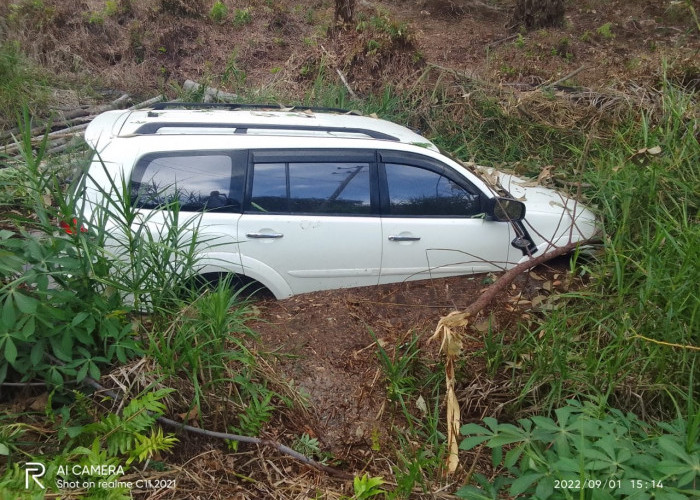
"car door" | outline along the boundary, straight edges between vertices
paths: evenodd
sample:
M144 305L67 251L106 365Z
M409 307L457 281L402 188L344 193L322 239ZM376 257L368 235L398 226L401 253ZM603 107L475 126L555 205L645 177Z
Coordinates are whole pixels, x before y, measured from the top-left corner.
M382 152L379 168L381 190L382 230L383 249L380 279L382 283L469 274L503 269L507 266L512 236L510 223L485 220L483 208L484 202L483 195L456 171L434 159L414 154L394 152Z
M152 152L144 155L136 163L131 178L131 192L134 205L140 209L139 224L147 224L151 234L158 239L173 237L169 227L176 223L178 230L177 241L169 242L183 252L192 242L191 236L196 234L197 272L204 273L221 271L239 273L241 269L237 238L237 224L241 212L247 156L247 152L219 150L184 150L178 151ZM178 211L161 210L177 202ZM178 259L176 250L172 259Z
M267 286L279 297L318 290L378 284L381 255L381 223L379 218L375 152L329 151L252 151L245 210L239 222L238 231L244 272Z

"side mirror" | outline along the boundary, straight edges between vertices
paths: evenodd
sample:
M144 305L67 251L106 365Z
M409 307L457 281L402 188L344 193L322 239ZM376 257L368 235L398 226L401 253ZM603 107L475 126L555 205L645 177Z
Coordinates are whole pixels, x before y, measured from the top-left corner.
M498 197L489 200L488 213L492 220L507 222L520 221L524 219L526 211L526 207L524 203L513 199Z

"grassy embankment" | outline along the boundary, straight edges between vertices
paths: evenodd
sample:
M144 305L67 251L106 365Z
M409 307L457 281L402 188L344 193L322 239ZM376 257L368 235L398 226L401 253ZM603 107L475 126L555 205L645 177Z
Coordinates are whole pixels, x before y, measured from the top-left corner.
M592 260L578 259L572 269L589 277L587 286L559 296L536 320L514 332L493 332L481 353L492 377L509 378L514 401L506 413L543 417L508 428L487 421L489 429L467 426L465 449L484 443L494 450L493 487L485 470L467 475L485 490L502 488L547 496L554 478L586 477L590 471L570 466L584 455L610 478L645 477L655 464L668 493L692 489L698 473L697 338L700 159L696 96L662 82L655 105L639 110L630 108L612 119L599 120L597 128L568 129L546 120L532 121L514 113L506 94L475 82L469 102L455 94L447 77L436 79L429 69L413 88L366 97L362 102L350 101L344 88L327 81L322 67L304 103L360 109L422 129L436 143L460 156L536 175L540 165L556 164L554 182L581 182L584 199L598 211L604 227L604 252ZM0 173L8 182L2 195L4 207L32 217L3 221L2 264L0 352L4 354L0 371L6 381L43 377L57 389L45 416L4 414L0 447L9 464L0 486L17 492L25 479L17 462L40 443L55 453L53 463L141 460L173 445L169 436L151 432L153 416L165 411L157 399L204 422L218 397L212 388L227 384L238 396L229 401L230 429L255 435L277 410L294 405L291 391L266 374L255 353L228 333L235 331L247 337L244 305L231 310L236 298L223 288L192 303L180 301L186 290L176 290L167 273L151 274L177 255L197 266L190 248L180 248L178 234L168 234L168 244L155 244L152 234L136 232L122 250L131 259L126 269L101 251L101 236L79 233L55 238L55 220L69 220L74 208L65 202L60 179L45 174L43 159L25 152L24 169ZM408 423L412 439L425 443L417 450L398 433L392 473L396 484L389 496L405 498L415 485L428 489L439 483L444 446L439 404L441 378L424 376L428 368L411 345L403 358L392 358L378 349L392 401ZM110 366L145 354L152 376L136 391L142 394L128 414L105 407L93 423L85 398L66 389L71 381L97 376ZM2 71L12 76L0 90L2 106L22 101L22 90L31 78L11 46L3 48ZM113 291L142 294L152 313L145 320ZM428 394L429 419L417 419L407 408L406 401L417 394ZM134 213L126 195L123 203L111 207L129 228ZM546 452L552 442L563 447L569 438L572 463ZM317 441L302 435L298 445L311 455L321 456ZM47 286L48 276L65 285L59 293ZM176 387L181 394L171 395L147 391ZM295 96L278 95L255 99L293 101ZM602 438L617 431L625 435L612 444ZM652 465L633 460L634 453L646 454ZM585 402L584 411L566 402L572 399ZM223 354L222 345L233 341L237 347ZM577 108L564 100L555 103L576 112ZM552 102L553 97L542 91L540 98ZM22 231L30 226L42 236ZM463 496L481 494L465 488ZM369 487L367 478L355 488ZM646 423L626 414L630 410Z

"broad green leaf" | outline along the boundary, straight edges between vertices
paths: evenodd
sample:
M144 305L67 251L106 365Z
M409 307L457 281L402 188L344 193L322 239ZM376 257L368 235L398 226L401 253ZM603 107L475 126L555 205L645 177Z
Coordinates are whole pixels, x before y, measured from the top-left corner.
M610 473L614 473L617 469L611 461L608 459L603 461L599 460L595 460L585 463L586 470L600 471L608 469Z
M460 433L463 435L471 434L475 434L492 435L492 432L474 423L464 424L460 429Z
M515 479L511 486L510 491L509 491L511 495L516 496L521 494L528 490L536 481L545 475L542 473L529 473L523 475L520 477Z
M16 317L13 301L13 294L8 294L5 299L2 310L2 320L5 325L9 328L11 328L15 325Z
M39 301L32 297L26 295L15 290L14 299L17 306L20 311L25 314L33 314L36 312Z
M483 422L493 431L495 431L499 425L497 420L495 418L491 417L484 417Z
M587 447L583 449L583 456L589 459L603 460L606 461L610 459L610 457L602 452L593 448Z
M39 365L43 358L45 353L46 343L43 339L36 342L32 347L30 354L30 360L33 365Z
M8 335L5 340L4 353L6 359L10 364L14 364L17 358L17 353L18 355L17 349L12 338Z
M553 431L555 432L560 431L560 427L557 426L552 419L546 417L538 416L533 416L531 418L536 427L541 429Z
M35 316L29 316L23 324L21 332L25 340L31 340L35 332L36 326Z
M509 444L521 442L525 440L525 436L520 435L516 436L509 434L504 435L497 435L491 438L488 444L489 447L502 446Z
M616 500L616 497L612 495L609 491L605 491L607 490L601 488L597 488L597 489L592 490L594 494L592 498L595 498L595 500Z
M82 382L85 378L87 376L89 365L89 361L83 363L76 377L76 381L78 382Z
M667 476L674 475L680 475L685 473L690 469L688 465L684 463L676 461L668 460L663 460L657 464L657 470L663 473Z
M459 498L467 500L491 500L495 497L486 494L483 490L477 487L473 486L464 486L456 491L455 495Z
M565 472L573 472L577 473L581 470L578 461L568 457L562 457L553 465L557 470Z
M459 449L464 450L470 450L476 446L490 439L490 436L470 436L461 441L460 446L459 444Z
M503 452L501 447L496 447L492 449L492 464L494 468L496 468L500 465L503 458Z
M89 361L89 371L90 377L96 380L100 380L100 372L99 368L96 364L91 361L90 363Z
M66 361L73 360L73 338L70 331L66 330L63 333L61 341L61 347L62 351L67 357Z
M73 319L70 325L74 327L78 325L87 318L90 314L84 311L79 313L73 318Z
M73 335L75 339L83 345L92 346L95 344L94 339L91 333L82 328L71 329Z
M700 497L700 493L698 491L686 492L689 494L682 494L678 492L671 491L670 489L664 488L662 489L658 488L654 490L655 500L686 500L692 496L696 498Z
M10 453L9 447L4 444L5 443L0 443L0 455L8 456Z
M67 433L70 438L74 438L81 434L83 430L83 426L71 426L66 428Z
M47 374L47 378L50 384L57 386L63 385L63 378L61 374L56 367L51 367Z
M550 477L543 477L538 483L535 491L535 495L541 500L545 500L554 494L554 480Z
M603 450L606 454L608 458L614 459L616 456L615 450L616 448L616 441L614 437L609 435L595 442L595 446Z
M677 482L677 486L681 488L683 487L690 486L695 480L698 475L698 471L700 468L696 468L696 470L690 470L682 476L678 478ZM698 492L698 496L700 497L700 492Z
M664 435L659 437L658 441L658 445L665 451L678 458L686 462L689 462L689 456L686 451L678 442L674 440L671 436Z

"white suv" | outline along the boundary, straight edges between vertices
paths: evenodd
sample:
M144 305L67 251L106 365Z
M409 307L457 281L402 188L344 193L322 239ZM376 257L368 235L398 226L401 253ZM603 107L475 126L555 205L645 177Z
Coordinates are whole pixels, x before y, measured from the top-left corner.
M506 269L546 249L591 237L595 231L595 217L588 209L561 194L500 172L483 173L477 167L461 164L441 154L434 143L404 127L384 120L325 109L281 109L274 106L161 103L148 110L106 112L97 117L86 130L85 139L97 153L89 171L92 182L104 186L126 179L130 184L132 198L141 211L148 211L147 224L164 223L158 212L165 203L179 202L180 211L199 216L199 240L209 242L199 247L199 273L235 273L261 283L278 298L319 290L361 286ZM100 204L100 191L94 184L88 190L89 202Z

